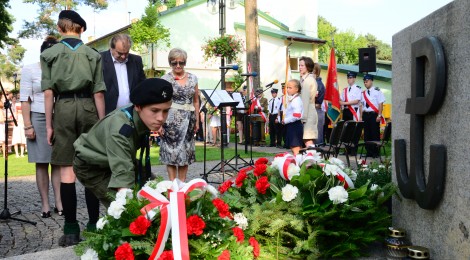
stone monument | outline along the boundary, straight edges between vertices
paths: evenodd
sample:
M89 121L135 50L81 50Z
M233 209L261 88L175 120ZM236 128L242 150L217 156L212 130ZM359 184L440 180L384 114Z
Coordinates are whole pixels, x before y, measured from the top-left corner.
M392 81L393 99L393 153L394 181L399 187L399 193L403 200L393 199L393 227L407 230L407 236L413 244L429 248L432 259L470 259L470 158L469 154L470 112L470 0L455 0L393 36L393 77Z

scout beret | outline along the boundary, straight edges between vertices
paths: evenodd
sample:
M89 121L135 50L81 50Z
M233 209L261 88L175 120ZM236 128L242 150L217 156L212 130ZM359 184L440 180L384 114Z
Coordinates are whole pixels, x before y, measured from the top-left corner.
M357 74L356 72L349 71L347 74L348 79L349 77L353 77L356 78Z
M271 89L271 93L278 93L278 89Z
M374 79L373 75L367 74L365 74L363 78L363 80L374 80Z
M150 78L143 81L136 86L131 92L130 97L130 101L135 105L144 105L162 103L172 100L173 94L173 88L171 84L167 81L163 79L157 78Z
M62 10L59 15L59 19L66 19L71 21L79 25L86 31L87 28L85 20L76 12L72 10Z

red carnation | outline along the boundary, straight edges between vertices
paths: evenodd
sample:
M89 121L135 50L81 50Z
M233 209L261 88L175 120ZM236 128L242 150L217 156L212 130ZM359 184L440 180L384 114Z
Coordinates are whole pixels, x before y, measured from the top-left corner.
M218 260L230 260L230 251L228 250L224 250L221 254L217 259Z
M115 252L115 256L116 260L134 260L134 256L132 248L129 243L126 242L117 248Z
M225 193L233 184L234 183L230 180L228 180L226 181L220 185L218 189L221 194Z
M240 188L241 186L242 188L243 184L244 181L247 177L248 176L246 172L244 171L240 171L235 181L236 186Z
M268 159L266 158L258 158L260 159L256 160L254 164L256 165L254 166L261 164L266 164L268 163Z
M191 215L187 220L187 231L188 235L194 234L197 236L201 235L203 232L203 230L206 226L205 222L197 215Z
M212 202L214 206L215 206L219 213L219 216L222 218L229 217L227 218L232 218L230 211L229 213L229 208L228 204L227 204L221 199L217 198L212 201Z
M170 250L166 250L168 251L163 251L159 258L157 259L160 260L174 260L173 252Z
M259 176L266 172L267 166L266 164L259 164L255 166L254 172L253 172L255 176Z
M253 248L253 254L255 258L259 257L260 253L260 247L258 242L254 237L250 237L249 239L249 243Z
M242 242L244 241L244 235L243 230L239 227L236 227L232 228L232 229L234 233L234 235L237 239L236 241L241 243Z
M131 223L129 228L131 233L135 234L136 235L144 235L149 227L150 227L151 223L147 218L142 215L138 217L137 218L134 222Z
M255 186L257 190L260 194L265 194L267 189L270 187L270 184L267 177L265 176L263 176L256 181Z

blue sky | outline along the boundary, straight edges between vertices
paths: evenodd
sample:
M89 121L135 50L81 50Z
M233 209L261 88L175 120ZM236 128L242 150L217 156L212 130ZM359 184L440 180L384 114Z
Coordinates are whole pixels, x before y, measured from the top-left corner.
M452 1L453 0L318 0L319 15L323 16L341 31L351 30L357 34L362 34L371 33L384 42L391 44L393 35L403 29ZM95 14L91 8L81 7L77 10L87 22L87 31L81 36L86 43L89 36L94 36L99 37L110 32L118 29L128 24L130 18L140 18L148 1L146 0L111 0L108 9ZM30 20L37 16L36 10L36 6L31 4L24 4L22 0L10 0L11 9L10 12L15 16L16 20L14 27L14 32L10 35L16 38L18 30L20 30L24 20ZM38 61L39 49L42 40L29 40L21 40L21 44L28 50L25 55L24 64L32 63ZM260 1L283 1L281 0L257 0ZM292 4L296 0L291 0Z

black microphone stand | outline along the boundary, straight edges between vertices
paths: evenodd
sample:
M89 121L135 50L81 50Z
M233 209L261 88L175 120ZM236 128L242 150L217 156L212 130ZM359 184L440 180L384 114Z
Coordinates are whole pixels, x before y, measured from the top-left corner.
M225 110L223 107L219 108L221 112L221 162L214 167L208 172L206 172L206 140L205 140L204 145L204 171L202 175L204 180L208 182L208 175L213 171L220 165L220 169L223 174L223 181L224 179L225 171L224 167L225 163L224 154L224 137L226 140L226 138L222 132L222 131L226 131L226 127L222 127L222 124L225 124L226 120L222 120L222 117L226 117ZM230 68L221 68L223 67L219 68L226 71L222 71L223 75L221 79L208 97L207 97L206 101L202 107L205 108L206 104L208 103L212 96L215 92L217 88L224 78L225 74L227 73ZM204 119L205 129L204 133L205 137L204 138L206 139L207 135L207 109L204 109ZM229 165L232 169L236 170L230 165Z
M17 218L13 217L16 215L21 214L21 210L13 213L10 213L7 202L8 170L8 120L7 122L8 116L8 111L10 111L15 126L18 126L15 118L11 108L11 104L7 97L6 93L0 81L0 87L4 97L5 97L4 107L5 109L5 149L6 149L4 158L5 162L5 167L4 176L5 180L4 193L4 208L0 215L0 219L4 220L11 219L31 224L36 226L36 222ZM16 88L16 74L14 74L14 78L15 90Z

